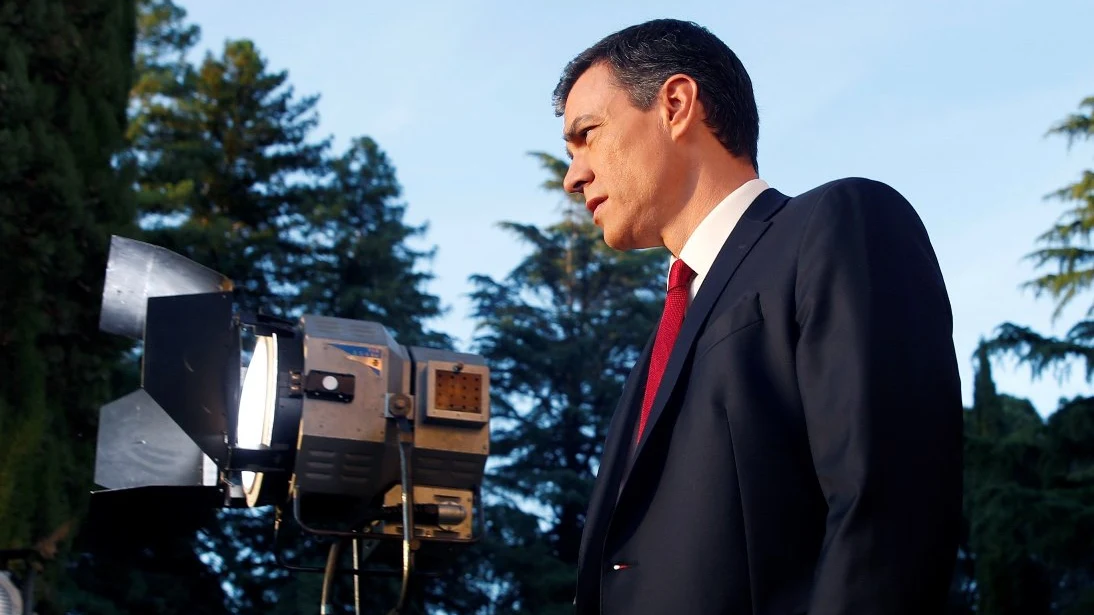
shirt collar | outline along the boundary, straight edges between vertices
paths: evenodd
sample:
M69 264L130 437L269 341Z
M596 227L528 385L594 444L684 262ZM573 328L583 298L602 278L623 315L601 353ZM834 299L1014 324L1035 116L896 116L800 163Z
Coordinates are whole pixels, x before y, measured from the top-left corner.
M722 247L742 215L756 198L770 186L763 179L753 179L743 184L728 195L714 207L689 236L684 245L679 256L696 274L691 286L692 298L712 266ZM670 257L670 264L675 261L677 257Z

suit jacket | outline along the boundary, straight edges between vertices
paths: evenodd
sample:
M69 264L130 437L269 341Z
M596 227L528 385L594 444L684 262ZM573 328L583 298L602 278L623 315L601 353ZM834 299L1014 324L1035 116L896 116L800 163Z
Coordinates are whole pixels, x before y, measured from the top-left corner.
M901 195L882 183L857 178L834 181L792 199L769 188L752 203L730 235L687 312L640 442L632 444L650 356L649 346L631 374L611 422L582 537L575 604L578 614L861 615L927 615L943 611L956 554L962 501L962 405L949 299L931 243L918 215Z

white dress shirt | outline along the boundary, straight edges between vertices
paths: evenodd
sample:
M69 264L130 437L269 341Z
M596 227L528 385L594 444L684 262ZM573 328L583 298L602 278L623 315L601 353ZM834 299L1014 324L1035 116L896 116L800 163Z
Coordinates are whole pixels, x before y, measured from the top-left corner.
M760 194L770 186L762 179L753 179L740 186L718 203L700 223L686 241L679 256L696 274L690 286L689 302L694 298L724 244L737 223L745 211ZM675 261L677 257L670 257L670 264Z

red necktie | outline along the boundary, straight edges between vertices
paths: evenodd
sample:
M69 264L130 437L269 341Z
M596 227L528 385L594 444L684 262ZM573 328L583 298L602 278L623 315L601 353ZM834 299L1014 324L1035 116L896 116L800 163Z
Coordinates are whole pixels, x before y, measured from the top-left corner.
M689 297L689 285L695 274L682 260L676 259L670 270L668 288L663 312L652 351L650 365L635 442L640 440L672 349L682 324Z

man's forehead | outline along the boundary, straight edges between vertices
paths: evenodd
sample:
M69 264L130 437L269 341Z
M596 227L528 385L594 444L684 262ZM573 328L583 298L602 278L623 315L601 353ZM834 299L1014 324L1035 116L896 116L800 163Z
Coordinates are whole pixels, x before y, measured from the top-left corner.
M576 80L567 97L563 119L566 126L576 118L586 114L603 112L613 96L620 91L614 80L608 67L603 64L596 64L589 68Z

